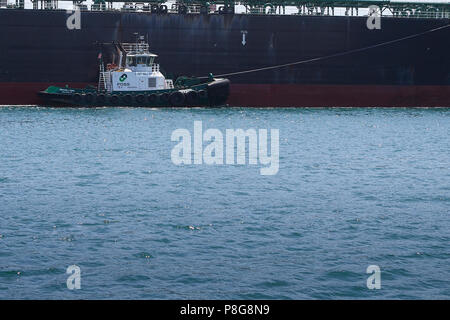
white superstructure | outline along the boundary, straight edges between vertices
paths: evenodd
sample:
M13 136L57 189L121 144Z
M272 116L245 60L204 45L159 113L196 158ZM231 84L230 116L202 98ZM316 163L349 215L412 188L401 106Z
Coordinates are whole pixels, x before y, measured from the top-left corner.
M132 43L124 43L120 45L121 53L119 66L112 64L107 64L107 70L104 70L103 62L100 64L99 91L110 92L139 91L148 91L170 89L174 88L172 80L166 80L164 76L160 71L159 64L153 63L157 55L150 53L148 44L142 40L140 42ZM121 59L125 58L124 64Z

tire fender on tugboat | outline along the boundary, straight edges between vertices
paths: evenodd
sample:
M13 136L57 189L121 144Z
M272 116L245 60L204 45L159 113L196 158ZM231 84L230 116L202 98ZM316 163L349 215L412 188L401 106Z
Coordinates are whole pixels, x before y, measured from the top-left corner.
M185 101L185 97L184 93L179 91L176 91L172 93L171 92L169 100L171 104L175 106L179 106L183 105L184 101Z
M137 95L135 100L136 100L137 103L141 103L145 102L145 96L142 94L138 94L140 95Z
M75 103L79 103L81 100L81 95L77 93L73 95L72 99Z
M106 99L106 98L105 94L101 93L102 94L98 94L97 97L96 102L99 103L105 103Z
M169 101L169 94L167 93L163 93L159 95L159 101L165 103Z
M111 103L116 104L119 102L119 96L115 94L113 95L111 95L110 100Z
M147 101L151 104L156 104L158 100L158 95L153 93L147 96Z
M129 104L133 102L133 98L131 94L127 94L122 97L122 101L127 104Z
M203 99L207 97L207 93L206 91L202 89L203 90L199 90L198 93L198 97L201 99Z
M84 99L85 102L87 103L91 103L94 99L94 95L91 93L86 93Z
M193 90L191 90L187 92L185 96L186 96L186 101L189 106L195 105L196 104L198 99L198 95L197 91Z
M213 82L208 84L207 88L208 94L208 98L211 105L224 105L226 102L228 98L230 89L230 81L227 79L215 79Z

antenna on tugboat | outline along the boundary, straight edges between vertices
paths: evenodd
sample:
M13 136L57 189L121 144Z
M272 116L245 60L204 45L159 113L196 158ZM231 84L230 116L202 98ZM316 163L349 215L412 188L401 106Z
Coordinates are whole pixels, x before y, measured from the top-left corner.
M135 35L136 41L136 46L138 44L139 40L139 33L137 32L132 33Z

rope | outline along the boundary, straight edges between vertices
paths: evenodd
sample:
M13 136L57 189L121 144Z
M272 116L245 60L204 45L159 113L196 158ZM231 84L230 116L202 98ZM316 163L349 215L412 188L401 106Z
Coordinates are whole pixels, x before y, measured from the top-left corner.
M450 23L446 25L408 36L401 38L365 47L342 52L315 58L289 63L259 68L229 73L222 74L218 75L214 75L214 77L225 77L243 74L256 72L274 69L313 62L332 58L346 55L371 49L379 47L388 45L402 41L414 38L430 33L450 27ZM209 78L207 77L199 77L202 78Z

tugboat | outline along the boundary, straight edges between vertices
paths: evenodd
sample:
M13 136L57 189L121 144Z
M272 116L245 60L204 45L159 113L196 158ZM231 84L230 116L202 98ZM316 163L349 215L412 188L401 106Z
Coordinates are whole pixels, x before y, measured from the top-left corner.
M112 106L147 107L192 107L199 106L208 107L221 106L225 104L229 94L229 80L224 78L214 78L212 74L207 77L199 78L179 77L174 81L166 78L160 70L160 65L153 62L158 55L149 52L149 45L141 35L135 43L112 43L119 55L119 64L109 63L105 66L102 53L99 55L100 65L98 87L88 86L84 89L70 88L67 84L65 87L51 86L38 94L45 102L54 105L78 106L89 107Z

